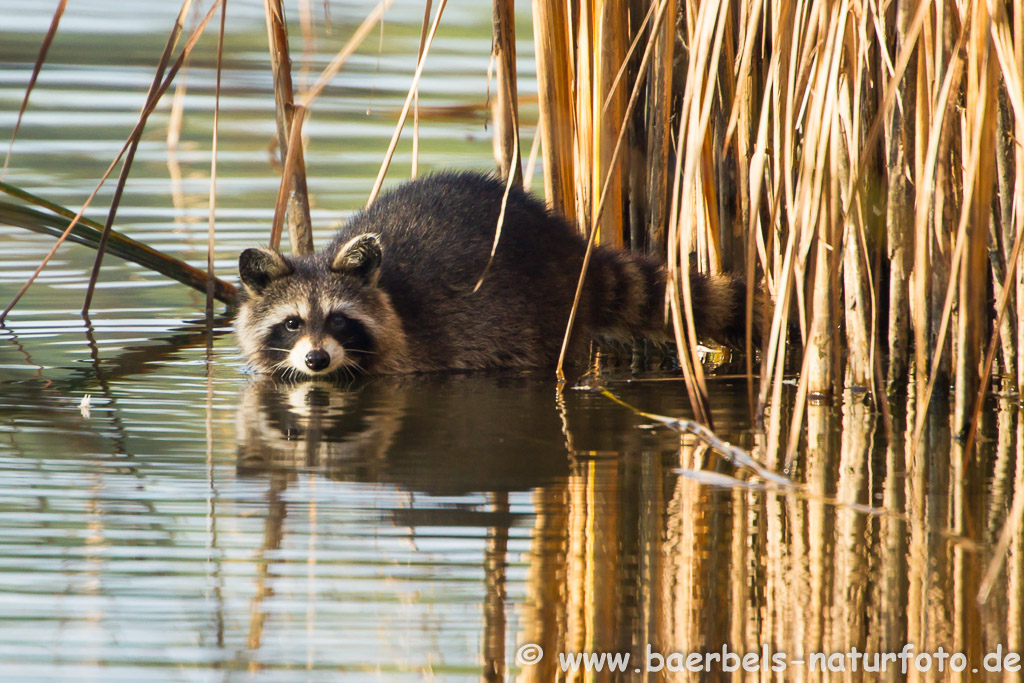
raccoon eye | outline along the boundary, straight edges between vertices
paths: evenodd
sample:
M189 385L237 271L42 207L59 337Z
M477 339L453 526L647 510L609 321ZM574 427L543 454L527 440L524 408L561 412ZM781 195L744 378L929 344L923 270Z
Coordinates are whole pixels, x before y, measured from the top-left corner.
M327 326L334 331L339 331L345 328L348 323L348 317L341 313L333 313L327 317Z
M294 316L286 318L284 323L285 327L288 331L297 331L301 327L302 323L301 318Z

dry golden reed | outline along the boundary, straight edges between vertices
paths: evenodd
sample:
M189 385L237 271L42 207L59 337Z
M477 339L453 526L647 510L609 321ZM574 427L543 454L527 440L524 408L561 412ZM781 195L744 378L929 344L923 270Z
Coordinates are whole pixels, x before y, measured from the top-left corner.
M697 415L706 416L700 365L696 360L688 270L745 272L776 305L762 333L760 379L751 399L754 416L767 415L768 443L775 443L783 428L779 411L783 374L799 368L796 408L789 430L793 449L808 398L835 396L846 387L862 387L878 398L909 385L911 396L925 407L931 393L953 385L954 434L973 435L983 394L995 375L1003 388L1019 391L1024 381L1021 254L1024 141L1024 10L1021 3L758 1L737 3L664 0L611 2L533 0L546 195L549 203L603 243L626 244L664 254L671 272L667 304ZM641 105L627 112L625 105L633 86L640 86ZM640 50L625 52L630 42L651 46L651 59L640 58ZM621 132L628 150L612 159L611 150ZM887 402L876 399L888 426ZM926 412L919 411L915 444ZM625 78L612 78L625 62Z

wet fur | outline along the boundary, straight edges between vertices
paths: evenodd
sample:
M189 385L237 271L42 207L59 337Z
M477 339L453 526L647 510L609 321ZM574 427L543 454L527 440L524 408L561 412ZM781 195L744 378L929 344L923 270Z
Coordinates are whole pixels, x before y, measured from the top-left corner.
M557 359L587 245L563 219L549 212L541 202L516 188L510 193L502 232L493 263L478 292L473 290L489 258L504 190L503 181L476 173L442 173L411 181L381 196L373 205L352 217L323 251L306 257L284 257L265 250L247 250L239 264L246 293L235 325L242 350L259 371L304 373L294 363L283 365L285 352L271 349L274 328L288 313L309 317L314 341L325 338L325 330L313 319L340 310L367 333L370 347L349 354L330 373L391 373L551 366ZM573 353L580 353L592 338L640 336L665 339L664 306L665 271L657 261L618 249L597 247L592 255L572 340ZM730 344L742 341L744 286L736 277L690 274L698 334ZM376 234L376 241L360 237Z

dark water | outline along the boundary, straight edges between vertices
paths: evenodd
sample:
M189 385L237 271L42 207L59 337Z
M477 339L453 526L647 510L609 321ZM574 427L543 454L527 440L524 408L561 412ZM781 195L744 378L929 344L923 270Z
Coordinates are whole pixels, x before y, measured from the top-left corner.
M93 255L71 244L62 250L0 331L0 663L5 680L620 680L949 678L955 659L912 659L923 653L962 652L967 670L951 677L1017 680L1017 672L986 672L986 654L1024 651L1023 427L1010 400L989 405L978 455L965 459L949 433L945 406L933 405L921 448L905 446L918 408L896 399L891 433L858 396L807 409L807 431L786 484L726 461L719 451L576 385L602 383L637 409L674 417L690 415L685 390L671 372L634 372L621 364L559 390L549 372L385 378L350 387L279 383L245 374L227 320L202 321L203 296L108 257L90 318L78 314ZM35 91L5 179L77 210L134 124L175 4L72 2ZM307 157L318 240L366 198L412 74L423 5L398 1L380 34L375 32L313 109ZM216 269L231 279L238 250L267 239L278 182L265 150L275 130L261 3L230 0L219 159ZM200 266L205 265L214 38L210 33L185 74L184 123L178 147L168 148L169 103L153 116L118 217L121 230ZM486 3L451 3L430 56L423 89L422 167L493 167L485 110L491 13ZM0 139L8 137L52 6L0 0ZM718 435L755 452L775 472L783 471L749 430L745 382L716 376L709 384ZM0 225L0 302L5 304L51 246L50 239ZM375 3L331 3L328 35L322 3L313 3L317 29L309 73L315 75ZM624 672L562 673L558 653L630 653ZM787 670L725 673L734 660L709 661L711 672L684 671L687 654L758 653L754 669L785 661ZM524 147L533 136L531 35L525 6L520 8ZM884 675L862 672L872 657L908 647L912 658L906 677L894 659ZM410 146L401 146L390 176L396 181L410 172ZM107 187L90 215L102 217L112 189ZM304 46L292 15L297 72ZM532 643L546 653L531 665Z

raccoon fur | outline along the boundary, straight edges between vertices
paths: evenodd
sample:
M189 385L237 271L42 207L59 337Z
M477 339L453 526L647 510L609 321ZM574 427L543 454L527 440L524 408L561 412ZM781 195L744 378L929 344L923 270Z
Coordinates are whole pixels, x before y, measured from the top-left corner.
M479 289L473 291L489 260L505 187L503 181L480 173L441 173L414 180L384 194L368 208L354 215L325 249L310 256L285 256L267 248L248 248L240 255L239 270L244 292L235 325L241 348L256 371L297 376L322 376L363 373L376 374L552 366L558 358L586 248L586 241L563 219L547 210L543 203L517 188L509 193L502 230L493 261ZM572 346L579 353L591 339L606 337L667 338L664 317L665 269L651 258L608 247L594 248L574 326ZM737 343L743 336L745 290L742 281L730 276L707 276L693 272L690 279L698 335L726 343Z

